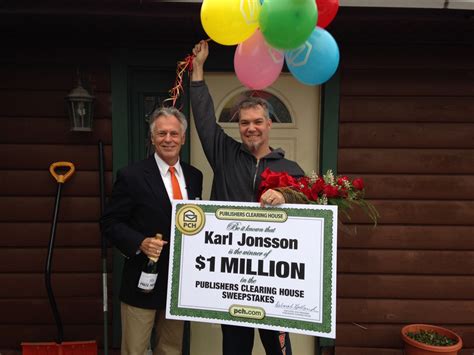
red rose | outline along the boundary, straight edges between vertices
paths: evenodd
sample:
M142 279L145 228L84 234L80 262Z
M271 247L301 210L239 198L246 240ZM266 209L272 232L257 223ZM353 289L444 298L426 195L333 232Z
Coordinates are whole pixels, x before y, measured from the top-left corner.
M273 186L270 186L268 179L269 175L271 175L271 170L267 168L267 169L264 170L261 175L261 183L260 183L257 195L257 200L259 201L262 194L268 189L272 187Z
M324 194L329 198L336 197L338 196L338 186L326 185L323 190Z
M310 200L312 200L312 192L310 188L308 187L306 188L301 189L301 192Z
M310 187L310 181L308 177L306 176L300 177L302 178L297 179L297 182L300 188L303 188Z
M271 171L269 168L267 168L262 172L261 177L262 181L266 179L268 175L269 173L270 175Z
M281 187L279 186L280 178L280 173L274 172L272 171L267 168L262 174L262 180L263 184L265 184L267 188L272 188Z
M311 192L310 182L308 177L304 176L305 177L302 177L296 181L297 185L296 187L295 185L295 189L303 193L307 198L311 200L312 197Z
M268 167L261 173L261 182L259 186L258 195L258 201L261 196L266 190L281 187L286 187L291 186L298 187L297 180L285 172L277 172L271 171Z
M361 178L357 178L353 180L352 185L353 185L355 189L360 190L362 190L364 187L364 183L362 179Z
M337 180L337 184L343 186L345 181L348 181L349 180L347 176L341 176L343 177L339 177Z
M341 187L338 191L338 196L343 197L341 198L346 198L348 196L348 192L347 188L343 187Z
M295 179L291 176L284 172L285 173L280 173L279 180L279 185L276 187L279 187L298 186L298 185Z
M323 191L323 190L325 186L325 182L322 178L318 178L313 184L311 188L311 190L312 200L316 201L318 199L319 195L320 192Z
M302 193L309 199L311 198L311 192L309 179L307 176L303 176L295 181L297 183L296 184L293 188L297 191L301 192Z

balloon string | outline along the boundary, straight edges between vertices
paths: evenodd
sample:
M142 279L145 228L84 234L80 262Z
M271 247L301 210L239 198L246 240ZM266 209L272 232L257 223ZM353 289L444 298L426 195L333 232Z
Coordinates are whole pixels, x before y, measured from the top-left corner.
M177 63L176 76L175 82L173 87L169 91L170 97L162 102L164 106L166 102L171 102L171 106L175 107L176 102L183 91L184 90L183 85L183 80L184 74L188 69L188 73L192 71L192 62L195 55L187 55L185 59Z
M177 66L176 73L176 77L174 85L169 91L170 98L164 100L162 104L164 106L166 102L171 102L171 106L175 107L177 100L184 90L183 83L183 78L186 71L190 73L192 72L194 55L187 55L184 60L178 61ZM212 39L208 38L205 42L209 42ZM178 108L181 110L182 107Z

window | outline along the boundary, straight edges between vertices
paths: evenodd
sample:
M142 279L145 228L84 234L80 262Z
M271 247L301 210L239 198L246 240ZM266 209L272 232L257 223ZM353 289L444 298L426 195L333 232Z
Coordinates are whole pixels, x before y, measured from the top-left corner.
M236 94L229 98L227 100L218 118L218 122L223 123L230 123L238 121L237 112L237 107L240 102L249 97L259 97L266 100L269 104L270 117L274 123L292 123L292 117L287 107L278 97L271 93L266 91L260 90L251 91L250 89Z

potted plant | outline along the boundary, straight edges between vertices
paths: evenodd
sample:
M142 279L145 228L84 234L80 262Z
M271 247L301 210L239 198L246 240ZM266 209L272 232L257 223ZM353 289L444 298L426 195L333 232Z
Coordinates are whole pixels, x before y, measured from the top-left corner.
M462 340L459 335L448 329L436 326L423 324L411 324L402 328L401 335L405 345L405 355L428 355L433 354L456 355L462 347Z

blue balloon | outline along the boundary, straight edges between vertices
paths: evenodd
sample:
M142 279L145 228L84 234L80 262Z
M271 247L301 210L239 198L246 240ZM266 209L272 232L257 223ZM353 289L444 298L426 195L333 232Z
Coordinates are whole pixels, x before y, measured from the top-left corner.
M339 51L338 46L335 40L329 32L322 28L316 27L303 45L293 50L285 51L285 57L286 63L293 76L299 81L307 85L318 85L323 83L330 79L336 71L339 64Z

